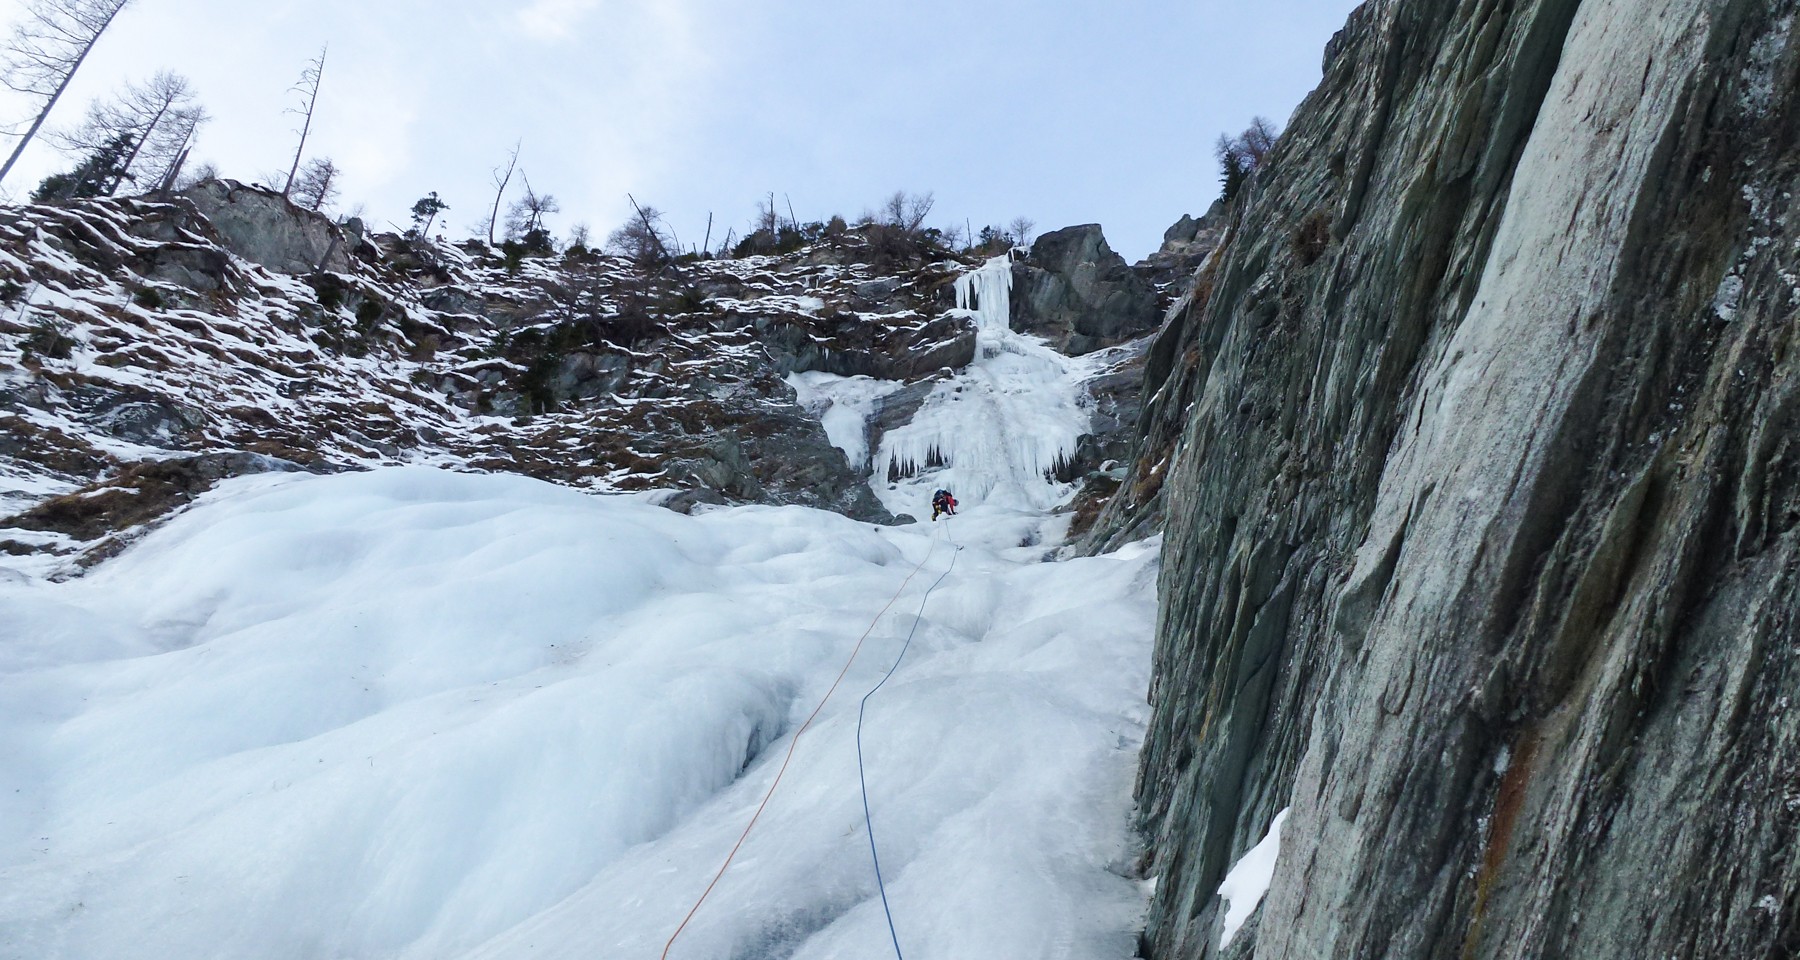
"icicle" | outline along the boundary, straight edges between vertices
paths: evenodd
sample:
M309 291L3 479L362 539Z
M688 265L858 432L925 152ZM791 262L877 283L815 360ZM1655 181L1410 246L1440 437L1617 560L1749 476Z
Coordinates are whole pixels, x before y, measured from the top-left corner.
M976 319L978 330L983 333L1010 330L1010 295L1012 280L1011 253L992 258L981 267L956 279L955 288L958 310L968 313Z

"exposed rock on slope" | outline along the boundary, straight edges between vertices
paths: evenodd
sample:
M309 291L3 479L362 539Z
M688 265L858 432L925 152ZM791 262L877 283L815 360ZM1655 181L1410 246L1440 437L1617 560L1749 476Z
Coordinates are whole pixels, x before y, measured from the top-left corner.
M1063 352L1080 355L1154 331L1161 316L1156 291L1106 244L1100 225L1091 224L1066 228L1041 235L1033 244L1028 255L1014 263L1012 326L1016 330L1042 336Z
M184 194L218 234L224 244L241 258L279 273L307 274L319 271L341 272L349 269L350 253L345 237L328 218L293 205L278 194L232 181L212 180L189 189Z
M1164 241L1159 249L1133 267L1138 274L1159 288L1172 291L1170 300L1186 292L1186 284L1191 281L1196 270L1217 246L1222 231L1220 225L1224 218L1223 202L1215 202L1205 215L1198 219L1186 214L1165 232Z
M1150 353L1140 457L1100 522L1099 541L1122 535L1156 501L1168 507L1152 730L1141 771L1140 800L1158 886L1145 943L1148 957L1371 958L1787 958L1800 951L1800 293L1800 55L1791 0L1547 0L1513 3L1377 0L1360 9L1328 50L1325 75L1236 209L1221 248ZM1290 806L1271 889L1251 923L1221 952L1219 881Z
M512 268L480 245L463 250L412 244L390 235L369 243L256 187L206 184L173 203L126 200L0 210L0 512L2 516L107 480L143 462L240 451L321 470L410 461L516 472L592 489L691 491L685 501L803 503L880 521L890 517L782 378L792 370L844 367L902 378L969 362L973 325L947 312L949 282L967 266L954 260L870 267L854 233L785 257L693 262L649 274L618 258L589 254L526 260ZM15 545L61 552L98 533L91 523L63 530L27 522L8 536Z
M133 526L162 512L123 508L127 496L166 508L180 506L217 477L209 466L155 496L142 497L146 465L169 461L333 470L406 462L521 473L592 490L666 490L673 509L704 503L793 503L884 522L894 519L868 486L869 464L851 464L786 378L814 372L878 378L886 387L868 425L868 442L907 422L947 371L967 367L975 353L975 328L967 313L954 311L954 280L973 264L925 244L877 244L853 229L784 255L680 262L650 272L619 258L583 251L510 263L481 244L449 249L386 235L365 239L259 188L213 182L169 203L127 200L0 209L0 519L0 549L48 554L66 573L114 551Z

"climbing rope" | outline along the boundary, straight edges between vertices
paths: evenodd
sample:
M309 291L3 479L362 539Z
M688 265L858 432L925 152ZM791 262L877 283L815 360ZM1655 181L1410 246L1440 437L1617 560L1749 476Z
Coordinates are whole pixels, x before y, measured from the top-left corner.
M952 553L951 562L927 590L922 598L912 627L895 660L879 682L864 695L859 705L856 739L858 769L866 827L871 854L881 899L897 960L903 959L883 878L872 823L867 789L862 737L866 708L869 699L884 686L896 671L908 650L920 623L930 595L954 569L961 547L957 546ZM947 538L949 528L948 517L942 530Z
M667 941L661 955L662 960L667 960L674 943L689 924L731 864L766 808L789 767L800 738L814 722L845 677L865 642L881 619L898 600L907 586L925 566L935 552L939 538L935 536L926 554L902 582L891 598L881 609L858 639L838 676L813 711L795 733L780 768L750 820L722 864L696 902Z

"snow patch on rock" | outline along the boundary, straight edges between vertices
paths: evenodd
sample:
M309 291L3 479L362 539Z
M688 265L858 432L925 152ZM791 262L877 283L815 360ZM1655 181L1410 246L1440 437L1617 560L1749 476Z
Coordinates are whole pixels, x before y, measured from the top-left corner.
M1235 863L1219 886L1218 893L1225 905L1221 934L1220 949L1225 949L1262 901L1271 883L1281 844L1281 832L1289 811L1283 808L1274 818L1265 836Z

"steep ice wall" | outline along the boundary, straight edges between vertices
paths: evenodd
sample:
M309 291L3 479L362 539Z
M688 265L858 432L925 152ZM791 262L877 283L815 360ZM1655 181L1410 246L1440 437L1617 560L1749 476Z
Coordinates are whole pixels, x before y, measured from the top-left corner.
M956 279L957 309L977 322L977 358L963 372L938 384L909 423L886 434L874 459L876 491L892 511L916 510L933 486L951 489L967 504L985 504L1023 510L1043 510L1068 497L1071 487L1056 480L1055 472L1072 457L1080 437L1089 430L1091 415L1083 382L1092 374L1095 362L1063 356L1038 338L1010 329L1011 257L1003 255Z
M1235 207L1223 246L1151 354L1143 454L1104 523L1123 529L1133 503L1160 489L1169 510L1151 731L1138 786L1158 887L1145 939L1149 957L1313 958L1788 957L1800 952L1800 626L1800 243L1793 187L1800 172L1800 55L1791 0L1538 0L1508 4L1377 0L1360 9L1327 51L1324 83L1297 112L1271 161ZM1282 809L1290 809L1268 898L1223 951L1219 883Z

